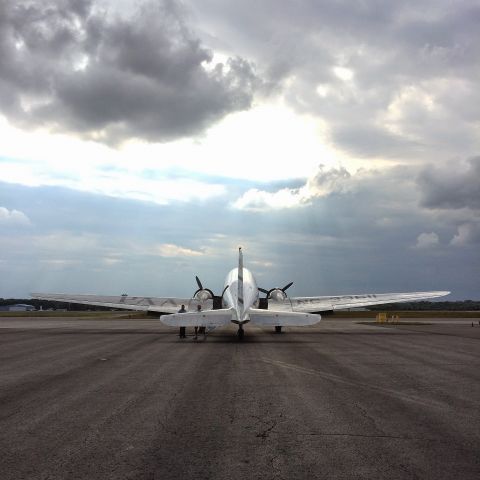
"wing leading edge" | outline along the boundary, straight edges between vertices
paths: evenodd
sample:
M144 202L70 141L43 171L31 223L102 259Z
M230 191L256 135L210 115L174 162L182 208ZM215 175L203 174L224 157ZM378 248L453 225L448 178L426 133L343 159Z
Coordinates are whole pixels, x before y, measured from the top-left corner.
M375 305L423 300L435 298L448 295L450 291L431 291L427 292L394 293L330 296L306 297L292 297L279 302L269 301L269 310L284 312L319 312L361 307Z
M196 311L199 304L203 309L209 309L213 308L212 300L200 301L196 299L188 298L158 297L140 297L123 295L117 296L80 295L32 293L31 297L35 299L48 300L69 303L97 306L120 309L161 313L177 313L182 304L186 307L187 311Z

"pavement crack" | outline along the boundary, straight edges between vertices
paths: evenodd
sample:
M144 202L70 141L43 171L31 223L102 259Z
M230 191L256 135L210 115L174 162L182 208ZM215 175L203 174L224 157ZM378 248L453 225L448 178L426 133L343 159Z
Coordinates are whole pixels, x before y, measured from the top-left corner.
M361 416L369 422L374 428L376 430L382 435L387 435L382 429L378 427L377 422L376 422L374 417L368 413L368 411L358 403L353 403L353 406L360 412Z
M297 436L330 436L349 437L372 438L383 438L403 440L426 440L425 438L404 436L400 436L384 434L360 434L337 432L328 433L326 432L309 432L305 433L301 432L298 432L294 434Z
M269 426L263 430L256 434L256 437L264 439L268 438L273 429L277 426L277 421L275 420L273 420Z

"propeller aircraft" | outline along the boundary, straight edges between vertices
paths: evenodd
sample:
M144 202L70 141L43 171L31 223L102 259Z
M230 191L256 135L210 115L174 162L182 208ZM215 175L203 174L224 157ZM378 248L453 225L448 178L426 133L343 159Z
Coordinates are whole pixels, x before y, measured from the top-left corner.
M239 248L238 267L233 269L227 274L221 295L215 295L211 289L204 287L198 276L195 277L198 288L190 298L142 297L124 295L116 296L32 293L32 298L55 301L159 313L161 322L171 327L205 327L210 329L234 323L238 326L237 334L240 341L244 336L245 326L250 323L254 325L274 327L276 332L281 332L282 326L308 326L318 323L321 319L321 313L366 306L429 299L449 295L449 291L438 291L330 296L300 297L288 297L286 292L294 283L290 282L281 288L277 287L269 289L258 287L253 274L243 266L243 249ZM179 313L179 307L185 305L186 313ZM266 297L260 297L261 292Z

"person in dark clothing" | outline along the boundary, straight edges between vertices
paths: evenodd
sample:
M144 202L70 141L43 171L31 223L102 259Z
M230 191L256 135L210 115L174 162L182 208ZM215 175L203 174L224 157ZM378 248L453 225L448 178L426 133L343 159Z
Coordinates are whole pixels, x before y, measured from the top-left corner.
M199 327L197 326L195 326L194 328L195 338L196 341L198 337L198 331ZM198 314L201 310L201 305L197 305L197 312Z
M201 326L199 327L198 328L198 332L199 334L203 334L204 340L206 336L206 328L205 326ZM201 310L201 306L199 304L197 308L197 312L198 314Z
M179 337L182 339L186 338L186 327L184 326L180 326L179 333ZM178 313L186 313L185 305L182 304L180 310L179 309Z

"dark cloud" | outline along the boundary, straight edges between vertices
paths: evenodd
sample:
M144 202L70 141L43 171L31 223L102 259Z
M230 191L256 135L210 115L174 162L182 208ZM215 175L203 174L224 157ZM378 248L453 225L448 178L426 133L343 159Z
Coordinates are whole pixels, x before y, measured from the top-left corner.
M270 80L282 88L289 103L299 111L313 113L325 120L335 145L354 155L365 156L372 155L414 161L422 156L438 154L440 145L442 155L470 155L480 148L476 126L480 118L478 107L479 97L480 59L478 55L480 4L475 1L454 3L444 0L389 2L370 0L360 2L303 0L299 2L253 1L194 0L189 3L195 8L202 24L222 38L229 38L231 48L240 48L243 55L256 60ZM346 81L335 74L334 68L340 66L353 71L352 80ZM318 95L319 84L324 93Z
M480 155L465 161L452 161L449 165L439 166L430 165L423 170L418 177L417 181L422 193L421 206L440 212L452 223L456 226L456 231L450 241L450 246L461 247L480 244Z
M474 210L480 210L480 155L465 162L452 161L449 165L442 167L431 165L424 169L417 179L423 195L422 205L429 208L452 209L457 209L468 208Z
M40 2L11 0L0 4L0 107L12 121L29 126L45 126L62 131L72 131L88 137L116 143L134 136L154 141L163 141L201 132L230 112L248 109L259 82L251 63L239 57L232 57L224 64L213 64L211 51L204 47L187 26L182 11L175 1L145 2L130 17L115 16L99 9L92 1L63 0Z
M456 233L451 240L450 245L459 247L463 247L467 245L476 245L480 244L480 219L479 221L461 224L458 228Z

